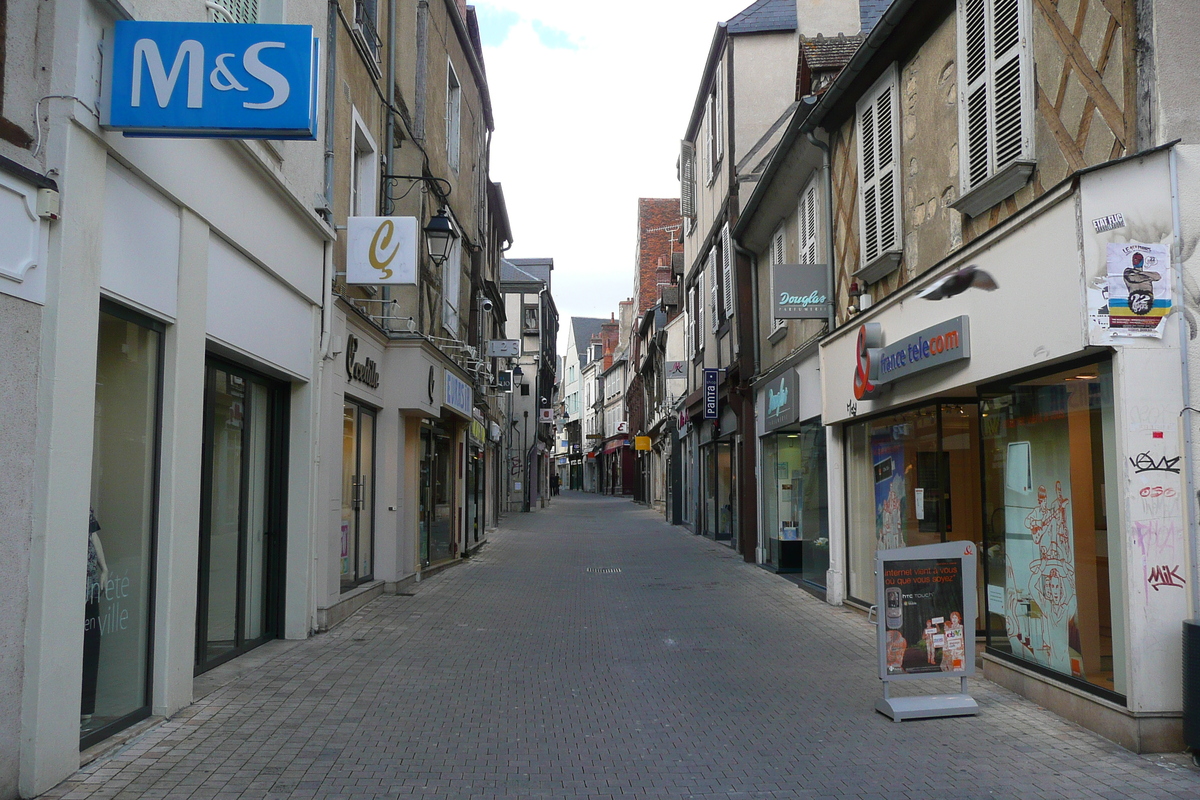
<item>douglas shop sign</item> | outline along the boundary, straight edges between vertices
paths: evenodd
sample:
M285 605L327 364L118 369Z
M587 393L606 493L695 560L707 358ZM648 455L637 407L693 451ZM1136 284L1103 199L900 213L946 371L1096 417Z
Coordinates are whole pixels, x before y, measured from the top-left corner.
M773 319L803 319L810 318L825 319L830 311L827 265L801 264L779 264L772 267Z
M877 397L886 384L905 379L930 369L970 358L969 318L963 315L931 327L886 346L882 344L882 330L878 323L867 323L860 327L857 348L857 362L854 380L855 397L860 400Z

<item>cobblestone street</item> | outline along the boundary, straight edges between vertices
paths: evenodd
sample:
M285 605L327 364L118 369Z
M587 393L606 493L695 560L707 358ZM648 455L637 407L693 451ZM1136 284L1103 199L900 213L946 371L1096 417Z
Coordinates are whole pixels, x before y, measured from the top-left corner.
M943 800L966 798L1200 798L1200 774L1181 757L1139 757L981 679L970 684L982 712L973 718L895 724L872 710L881 688L874 672L873 630L861 613L827 606L787 581L745 563L725 547L664 524L658 515L622 500L570 493L541 513L511 516L478 556L417 585L412 596L384 596L332 631L292 646L76 774L45 798L272 798L495 797L856 798Z

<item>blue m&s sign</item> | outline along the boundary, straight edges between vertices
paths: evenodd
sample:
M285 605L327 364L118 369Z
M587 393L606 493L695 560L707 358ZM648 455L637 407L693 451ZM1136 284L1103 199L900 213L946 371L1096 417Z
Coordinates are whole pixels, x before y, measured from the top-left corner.
M117 21L111 46L106 53L106 126L136 136L228 138L316 139L318 42L311 26L285 25Z

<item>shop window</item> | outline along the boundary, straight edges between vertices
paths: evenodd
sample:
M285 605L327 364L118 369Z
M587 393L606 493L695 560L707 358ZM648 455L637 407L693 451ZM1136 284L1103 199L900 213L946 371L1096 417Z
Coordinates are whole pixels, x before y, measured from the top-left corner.
M1125 644L1123 626L1122 541L1117 519L1120 492L1106 488L1118 486L1115 461L1115 425L1111 365L1101 363L1011 384L981 401L988 637L989 648L1121 696L1126 686Z
M868 604L875 604L874 571L876 550L929 544L955 540L980 542L982 518L979 481L978 409L974 402L927 406L849 426L846 439L848 552L848 591L851 597Z
M156 536L157 440L160 424L162 357L162 327L125 309L104 303L99 316L90 520L87 532L79 531L81 545L86 541L87 553L81 717L81 744L84 748L149 715L149 668L152 647L153 579Z
M764 523L767 533L767 561L780 569L782 552L797 549L800 554L799 570L804 581L824 589L829 565L827 468L825 430L817 417L802 424L795 430L763 437L763 505Z
M342 592L347 591L373 578L373 551L375 508L375 432L376 412L351 401L345 401L343 412L343 452L340 551L340 583Z

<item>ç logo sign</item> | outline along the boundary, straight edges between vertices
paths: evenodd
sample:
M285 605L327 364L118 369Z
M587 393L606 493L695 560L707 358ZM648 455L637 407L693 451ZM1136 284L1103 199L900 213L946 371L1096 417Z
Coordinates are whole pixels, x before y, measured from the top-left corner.
M350 285L396 285L416 283L417 247L419 235L417 217L350 217L347 222L347 247L346 282Z

